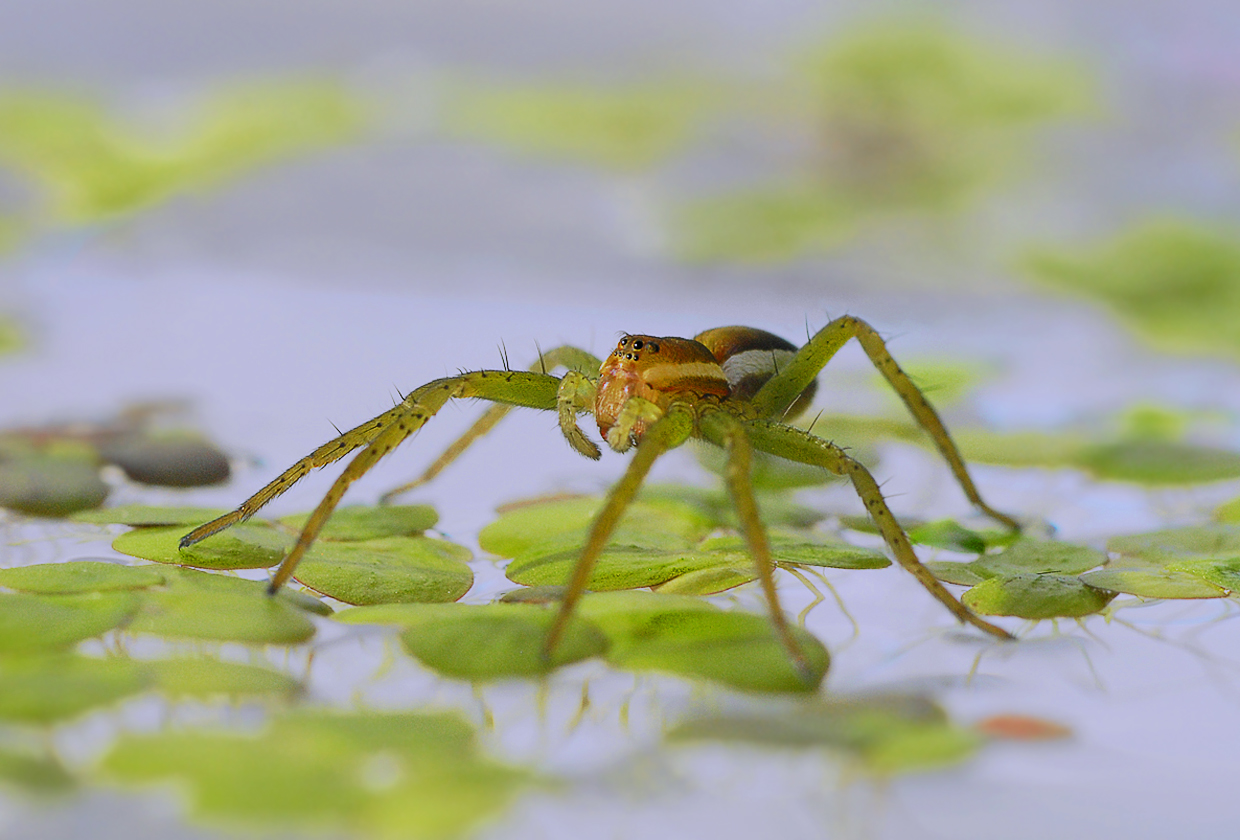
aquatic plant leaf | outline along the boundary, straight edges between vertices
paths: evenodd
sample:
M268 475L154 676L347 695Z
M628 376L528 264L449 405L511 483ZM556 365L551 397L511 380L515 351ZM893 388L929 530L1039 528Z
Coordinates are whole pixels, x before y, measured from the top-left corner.
M102 442L99 446L100 457L106 462L120 467L131 480L154 486L181 487L197 487L222 483L230 477L231 469L227 456L213 444L199 437L182 433L169 434L134 434Z
M412 838L453 837L504 808L516 792L534 780L531 774L482 758L474 747L472 729L455 715L365 713L347 716L316 711L277 718L265 731L251 734L206 731L161 733L153 736L122 736L101 765L117 781L136 784L178 779L187 787L195 813L212 821L225 820L230 826L287 830L290 826L317 831Z
M69 518L76 521L103 525L112 524L126 525L134 527L149 527L183 525L190 526L211 520L226 512L222 509L181 506L160 506L140 504L130 504L75 513ZM263 520L250 520L249 524L254 525L259 524Z
M714 568L743 568L751 562L744 553L728 551L705 552L688 549L680 551L663 551L632 545L617 545L605 548L598 558L587 582L587 588L597 591L640 588L658 585L686 574ZM504 571L509 580L526 586L563 585L570 579L580 554L580 546L548 555L519 556L510 562Z
M814 636L797 627L792 631L812 671L808 679L797 670L776 635L769 617L742 612L726 612L684 596L634 592L594 593L581 600L580 614L601 628L610 643L604 656L610 664L624 669L661 671L695 679L706 679L746 691L767 692L814 692L828 669L830 659L825 647Z
M482 529L477 540L483 550L502 557L513 557L560 551L571 545L581 545L594 517L604 502L598 497L576 497L567 499L535 500L506 508L498 519ZM669 549L685 548L705 535L713 525L708 518L689 504L678 504L667 498L648 503L639 500L631 505L613 533L612 542L618 544Z
M926 564L938 578L946 582L972 586L986 579L1035 574L1077 575L1101 565L1107 561L1106 553L1088 547L1054 541L1018 537L1004 551L988 553L971 562L931 561Z
M1107 552L1118 555L1122 562L1113 561L1113 565L1129 567L1144 565L1161 567L1174 560L1222 560L1240 556L1240 526L1223 524L1166 529L1138 534L1117 536L1107 540Z
M70 562L46 564L0 569L0 587L36 594L66 594L141 589L162 584L166 578L160 568L149 566L129 566L100 561L78 560Z
M545 641L557 611L537 605L523 604L496 604L475 606L455 605L404 605L408 615L400 622L406 628L400 637L405 648L424 665L445 676L478 681L543 675L560 666L598 655L606 648L606 639L596 627L580 618L571 618L558 645L549 657L544 654ZM343 612L342 617L354 612Z
M1099 299L1134 331L1163 349L1179 352L1203 352L1235 358L1240 355L1240 324L1233 314L1240 310L1240 237L1235 230L1179 219L1153 219L1136 224L1108 240L1078 248L1039 248L1028 255L1023 265L1034 280L1073 295Z
M433 507L426 505L396 505L362 506L343 506L335 510L319 534L317 540L361 541L389 537L418 535L435 525L438 520L438 513ZM279 518L279 523L295 532L300 532L309 519L311 513L304 513Z
M28 793L49 795L68 792L76 786L76 780L61 764L51 757L32 755L6 749L0 749L0 785L7 785L19 788Z
M1233 593L1240 589L1240 556L1223 559L1185 560L1168 560L1165 568L1171 572L1188 574Z
M307 587L346 603L358 605L398 602L439 603L457 601L473 584L473 574L467 562L473 554L463 546L426 537L386 537L356 542L321 543L316 545L296 569L295 579Z
M729 714L691 719L675 727L668 737L675 743L705 741L742 742L766 747L801 749L829 748L857 758L863 768L874 774L885 775L950 766L969 758L984 741L980 735L951 723L940 707L926 698L914 695L864 695L855 697L815 700L772 714Z
M664 594L695 595L701 596L718 594L757 579L757 573L752 569L740 563L739 567L719 566L692 571L672 578L654 587L656 591Z
M241 664L207 657L150 661L143 664L155 688L175 698L192 697L207 699L218 696L236 697L267 696L291 699L303 690L302 684L287 674L267 668Z
M233 575L219 574L182 567L166 569L170 585L175 588L193 589L251 598L261 595L270 598L266 582L249 580ZM335 610L311 593L283 586L275 595L274 599L302 611L329 617Z
M1087 584L1080 578L1066 575L1046 574L1023 574L1007 577L992 577L972 587L961 596L962 603L979 614L1013 616L1036 620L1060 617L1079 617L1099 612L1115 597L1115 592L1096 588Z
M843 569L874 569L885 568L891 565L891 561L881 552L856 546L836 538L819 534L809 535L773 530L768 532L769 543L772 555L777 564L792 566L802 565ZM707 539L697 546L701 551L715 553L731 552L739 555L741 568L753 567L745 540L741 536L730 535Z
M671 84L626 88L587 88L583 86L542 87L503 85L456 87L443 117L448 132L504 145L528 153L581 160L600 165L624 169L647 168L687 145L697 124L713 110L713 95L703 87Z
M1174 441L1158 440L1132 440L1084 447L1078 454L1076 463L1099 478L1134 482L1144 484L1184 484L1212 482L1240 477L1240 452Z
M0 595L0 654L25 654L65 650L86 639L95 637L126 624L135 616L141 600L131 592L91 593L83 594L55 595L10 594Z
M149 688L151 677L139 663L123 659L98 659L69 655L43 657L0 658L0 720L32 724L49 724L76 717L94 708L105 706Z
M968 553L983 553L987 547L986 539L982 534L962 526L953 519L944 519L922 524L909 529L907 535L912 542L939 548Z
M1184 572L1147 567L1141 568L1108 568L1085 573L1081 577L1082 581L1093 587L1153 599L1198 599L1227 597L1227 591L1198 576Z
M129 625L129 631L168 637L240 642L250 644L295 644L306 641L314 635L314 625L301 611L292 606L284 599L267 596L260 585L254 584L250 592L234 592L209 589L182 584L163 591L154 591L146 594L141 609Z
M270 568L280 563L294 541L290 535L262 525L243 523L211 536L182 550L178 545L186 530L183 525L138 529L118 536L111 547L121 553L161 563L181 565L204 569L227 570Z
M103 503L110 489L99 475L97 462L93 458L71 457L32 456L0 461L0 507L35 516L60 517L82 510L97 507Z

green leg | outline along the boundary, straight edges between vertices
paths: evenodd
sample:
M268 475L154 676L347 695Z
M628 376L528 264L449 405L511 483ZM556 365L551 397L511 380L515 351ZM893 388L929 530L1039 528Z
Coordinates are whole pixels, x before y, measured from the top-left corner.
M899 366L888 350L881 336L867 323L852 316L844 316L832 321L811 338L788 365L765 384L753 398L752 404L760 417L776 418L781 416L842 346L851 338L856 338L875 366L903 401L915 420L931 437L968 499L991 518L1014 530L1020 530L1020 524L1012 517L994 509L984 502L968 472L964 460L937 412L922 392Z
M634 498L643 480L659 456L685 442L692 433L694 423L691 410L684 406L673 404L664 416L655 422L646 430L626 471L618 483L611 488L603 507L594 519L585 545L575 566L556 617L545 642L545 649L549 653L555 649L579 600L584 593L593 567L625 510Z
M332 486L307 523L292 550L281 565L272 584L273 591L291 575L293 569L310 546L350 484L362 475L379 459L420 428L452 398L474 398L548 410L556 409L560 382L558 378L543 373L501 371L477 371L434 381L413 391L396 407L328 442L292 466L235 510L193 530L180 540L182 548L247 519L313 469L332 463L353 450L364 447Z
M1005 630L977 616L952 595L918 559L906 534L890 510L876 481L866 468L832 443L799 429L767 420L753 420L746 424L750 439L757 449L791 460L822 467L835 474L849 478L896 560L958 619L1001 639L1013 639L1012 635Z
M793 635L780 605L774 578L775 563L771 555L767 534L759 513L751 482L752 445L741 422L724 410L713 410L701 414L700 424L703 436L708 440L721 443L727 453L725 479L764 592L778 637L803 676L810 680L811 668Z
M530 370L546 374L560 367L566 368L573 377L566 376L560 390L559 408L561 428L573 448L590 458L597 459L601 456L596 445L585 438L576 424L576 414L593 404L593 390L581 388L582 374L596 375L602 364L598 359L584 350L569 346L561 346L543 353ZM475 441L491 431L513 409L512 405L494 404L465 433L455 441L417 478L384 493L380 500L384 504L409 491L429 482L465 452Z

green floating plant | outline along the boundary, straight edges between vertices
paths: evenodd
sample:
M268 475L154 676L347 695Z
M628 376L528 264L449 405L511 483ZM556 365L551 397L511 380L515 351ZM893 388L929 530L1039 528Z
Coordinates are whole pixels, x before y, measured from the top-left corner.
M1014 616L1027 619L1038 620L1062 617L1075 618L1100 612L1116 596L1115 592L1095 587L1085 582L1087 576L1075 576L1044 573L1040 574L1023 574L987 579L969 589L961 597L961 602L975 612L984 615Z
M352 623L389 623L403 626L401 640L407 650L427 667L446 676L480 682L543 675L559 667L601 654L606 646L606 639L595 626L579 618L571 619L558 646L550 657L544 655L545 641L555 616L555 610L532 604L454 605L388 604L347 610L337 615L337 620Z
M102 561L78 560L69 562L0 569L0 587L36 594L67 594L142 589L163 584L166 579L164 573L155 566L129 566Z
M306 150L337 144L357 135L363 119L359 105L344 87L324 82L272 82L219 90L195 104L185 104L174 126L154 126L122 121L117 114L88 99L54 92L9 90L0 94L0 164L26 176L47 193L45 215L58 224L81 224L146 208L180 192L211 187L250 168Z
M442 603L456 601L469 590L473 582L473 574L467 562L473 556L469 549L453 543L426 537L388 537L354 542L319 542L296 569L295 579L309 588L348 604L419 603Z
M986 740L977 731L952 723L940 707L927 698L913 695L869 695L853 697L813 700L773 714L740 713L690 719L674 728L669 737L676 743L715 741L788 749L830 749L851 757L863 770L882 777L899 773L937 769L957 764L971 757Z
M971 586L986 580L1021 575L1077 575L1102 565L1108 560L1105 553L1088 547L1055 541L1046 541L1025 537L1012 542L1004 551L985 554L972 562L929 561L925 564L940 579L946 582Z
M140 596L130 592L89 592L60 595L37 595L22 593L0 595L0 656L18 654L22 655L68 650L83 640L96 637L129 623L137 613L141 604Z
M46 795L63 794L73 789L76 785L76 779L54 758L7 749L0 749L0 784L18 788L26 793Z
M317 540L338 541L357 541L372 540L389 537L416 536L433 527L438 522L438 513L433 507L426 505L391 505L369 506L352 505L337 508L319 534ZM279 518L279 524L296 533L300 532L310 518L310 512ZM212 520L213 516L204 517L198 521Z
M99 475L99 460L94 452L76 447L8 457L0 447L0 507L35 516L56 517L99 506L106 498L110 489Z
M1145 598L1156 599L1192 599L1225 597L1240 585L1240 527L1232 525L1210 525L1165 530L1115 537L1108 541L1107 549L1115 556L1107 567L1081 576L1090 584Z
M630 507L595 565L587 585L591 590L602 591L658 586L681 594L713 594L755 579L753 565L743 541L738 538L706 538L711 531L727 524L723 508L701 502L704 497L686 489L686 500L672 498L670 489L665 497L643 498ZM599 498L575 498L528 502L506 512L480 533L479 542L484 551L513 558L505 570L509 579L527 586L561 585L568 580L594 515L603 503ZM880 553L815 534L772 531L771 550L776 563L844 568L882 568L890 562ZM784 511L794 520L801 520L801 512L793 506Z
M39 657L0 657L0 720L15 723L48 725L74 718L88 711L108 705L152 687L155 677L138 663L120 658L96 659L72 655Z
M262 523L248 522L234 527L183 550L179 548L179 543L187 528L181 525L135 529L119 536L112 542L112 548L120 553L161 563L190 566L196 568L218 570L262 569L277 565L294 542L291 536Z
M696 598L648 592L603 592L583 597L579 610L581 616L598 626L608 639L605 660L616 667L628 670L653 670L695 679L704 679L751 692L794 692L815 691L829 668L829 653L819 640L801 628L791 630L810 670L808 675L800 673L791 662L768 617L739 611L724 611Z
M267 668L225 661L207 657L197 657L149 661L141 663L155 689L175 699L194 698L207 700L217 697L264 697L291 700L302 692L303 684L287 674Z
M158 506L143 504L131 504L95 510L82 511L72 514L69 518L75 521L104 525L113 524L144 528L162 526L187 526L210 520L225 512L221 509L183 506Z
M498 763L479 754L471 727L454 714L337 714L319 711L305 711L278 717L261 732L171 731L146 736L124 735L104 758L100 770L119 783L144 785L174 781L185 787L194 815L211 823L254 829L302 829L378 837L439 838L456 836L503 811L518 793L539 781L530 773Z
M1072 248L1041 248L1030 253L1023 262L1030 277L1043 284L1101 301L1138 333L1163 348L1175 351L1240 356L1240 320L1234 316L1240 309L1240 235L1236 230L1188 220L1161 219L1142 222L1098 244Z

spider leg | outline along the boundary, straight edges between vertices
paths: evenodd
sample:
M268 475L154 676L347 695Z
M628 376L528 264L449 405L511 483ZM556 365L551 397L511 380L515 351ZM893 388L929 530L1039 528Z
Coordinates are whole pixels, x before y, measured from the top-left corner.
M434 381L413 391L396 407L328 442L292 466L235 510L197 528L182 538L180 545L185 547L249 517L274 498L284 492L312 469L331 463L354 449L365 446L337 479L311 516L290 553L283 561L272 582L272 592L286 580L314 540L350 484L370 469L373 464L418 430L451 399L473 398L548 410L556 409L561 380L544 373L503 371L476 371Z
M771 554L767 534L759 513L751 482L752 445L747 435L745 425L725 410L715 409L700 414L700 425L703 436L708 440L721 443L728 454L725 478L744 535L768 604L777 635L801 674L810 680L811 668L795 639L780 605L774 579L775 564Z
M598 359L584 350L570 346L560 346L540 354L540 359L529 368L534 372L548 373L559 367L567 368L569 372L562 381L560 389L559 412L561 429L575 450L586 456L596 460L601 456L598 447L588 440L576 424L576 414L587 409L593 404L593 390L584 395L580 380L590 381L583 373L596 373L602 364ZM380 502L385 504L397 497L430 481L465 452L475 441L489 432L512 410L513 406L497 403L489 408L417 478L388 491L380 497Z
M1009 632L981 618L964 606L918 559L907 536L888 506L875 479L867 469L834 444L802 430L773 421L760 419L746 422L746 429L755 448L790 460L823 467L835 474L849 478L896 560L908 571L961 622L968 623L994 636L1004 639L1014 638Z
M593 567L625 510L634 498L642 482L657 458L666 452L684 443L693 432L694 421L692 411L686 406L673 403L664 415L646 429L622 478L611 488L603 507L595 517L586 542L578 559L566 588L558 613L546 639L544 649L548 654L555 649L580 598L584 593Z
M930 436L970 502L993 519L1013 530L1021 530L1015 518L994 509L984 502L967 470L964 460L937 412L922 392L892 357L880 335L867 323L852 316L843 316L832 321L815 334L790 362L761 388L751 401L759 416L771 418L781 417L836 353L851 338L856 338L874 365L901 399L915 420Z

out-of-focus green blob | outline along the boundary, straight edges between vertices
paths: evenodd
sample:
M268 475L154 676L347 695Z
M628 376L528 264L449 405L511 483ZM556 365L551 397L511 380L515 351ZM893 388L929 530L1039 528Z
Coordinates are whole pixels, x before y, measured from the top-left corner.
M1032 279L1067 292L1102 302L1141 335L1166 350L1240 357L1240 234L1236 230L1182 220L1164 219L1143 222L1099 243L1086 246L1038 249L1027 256L1023 263Z
M25 332L16 320L10 316L0 315L0 356L17 352L26 346L26 336ZM0 215L0 255L8 250L16 236L16 232L11 222Z
M163 572L155 566L130 566L107 562L87 560L79 560L74 562L42 564L4 569L0 569L0 586L33 594L67 594L142 589L162 584L165 579Z
M142 209L183 191L207 189L250 168L300 152L343 142L357 133L364 119L360 106L343 86L325 82L258 82L219 90L158 121L125 120L115 111L87 98L54 92L10 89L0 94L0 164L26 176L45 191L43 218L57 224L81 224Z
M442 115L444 128L456 135L497 143L528 153L579 160L620 169L637 169L651 166L685 147L693 138L695 128L719 108L715 96L704 86L674 83L625 88L620 87L483 85L459 83L452 88Z
M0 748L0 784L16 787L27 793L49 795L65 793L75 787L76 781L63 766L52 757L40 756Z
M143 663L156 689L174 698L259 697L292 698L302 690L302 684L287 674L269 669L204 657L161 660Z
M68 452L40 451L0 461L0 507L35 516L60 517L82 510L98 507L105 500L110 488L99 475L99 463L93 451L80 447L70 447Z
M129 623L139 609L140 599L131 592L90 593L62 595L35 595L23 593L0 595L0 656L17 654L22 655L66 650L86 639L95 637Z
M224 513L224 509L193 507L173 507L138 504L130 504L73 514L70 518L75 521L99 524L117 524L138 527L146 527L184 525L195 525L212 519ZM257 524L263 520L250 520L250 524Z
M822 748L836 750L859 761L861 769L880 776L935 769L956 764L970 757L985 741L979 733L953 724L938 705L926 698L913 695L866 695L815 701L761 715L737 713L691 719L677 726L669 735L673 742L719 741L744 743L773 748L809 749Z
M416 839L457 837L479 822L500 813L521 789L537 781L530 773L496 763L478 753L472 728L456 715L304 712L277 718L267 729L253 734L205 730L122 736L102 763L102 771L120 783L135 784L181 782L196 816L216 823L286 833L293 828L353 836L398 837Z
M95 708L107 705L144 690L151 685L152 677L140 663L119 658L99 659L68 655L58 656L6 659L0 657L0 720L31 724L52 724L75 717Z

